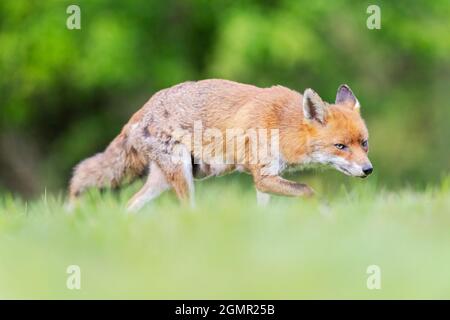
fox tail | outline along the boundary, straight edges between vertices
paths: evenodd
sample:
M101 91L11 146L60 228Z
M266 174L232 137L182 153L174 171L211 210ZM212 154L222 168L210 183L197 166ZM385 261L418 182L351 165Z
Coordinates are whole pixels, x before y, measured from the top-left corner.
M114 139L104 152L99 153L82 161L75 167L73 175L69 185L69 199L71 203L78 198L83 192L92 187L101 188L105 188L109 187L114 188L119 187L126 176L132 178L140 174L144 167L144 163L140 162L137 169L136 165L137 163L136 159L130 159L130 151L127 149L126 144L127 136L122 133ZM134 164L134 168L130 166Z

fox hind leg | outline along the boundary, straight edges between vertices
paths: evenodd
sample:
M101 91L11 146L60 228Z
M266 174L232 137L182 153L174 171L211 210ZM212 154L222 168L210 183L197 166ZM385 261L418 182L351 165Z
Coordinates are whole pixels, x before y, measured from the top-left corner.
M127 207L128 211L133 212L137 211L143 207L147 202L155 198L168 189L173 188L179 200L184 203L189 203L191 207L195 207L193 174L192 167L192 159L190 153L183 149L182 152L178 153L176 159L169 154L160 154L151 162L149 175L145 184L132 198L129 202Z
M135 212L139 210L147 203L157 197L162 193L170 188L171 186L168 182L163 172L157 164L153 160L150 165L149 175L146 182L142 188L132 197L128 203L127 207L127 211L131 212Z
M180 145L181 149L177 149L176 156L172 155L164 155L158 159L161 169L164 173L168 182L173 188L179 200L184 203L189 203L191 207L195 207L193 170L192 163L192 158L186 147Z

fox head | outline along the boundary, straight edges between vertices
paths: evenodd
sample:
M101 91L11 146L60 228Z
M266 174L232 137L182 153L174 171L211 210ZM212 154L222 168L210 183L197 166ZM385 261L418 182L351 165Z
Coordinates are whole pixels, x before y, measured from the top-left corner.
M304 122L310 132L308 144L310 147L310 157L312 162L329 165L349 176L366 177L374 170L368 156L368 151L369 147L368 138L368 131L364 121L361 117L359 101L347 85L341 85L338 89L335 102L334 104L330 104L322 100L318 94L311 89L306 89L303 96L303 110Z

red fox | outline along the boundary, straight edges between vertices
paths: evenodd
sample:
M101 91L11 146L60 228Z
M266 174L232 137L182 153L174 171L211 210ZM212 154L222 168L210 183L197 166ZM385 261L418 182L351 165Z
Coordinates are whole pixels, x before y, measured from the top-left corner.
M185 82L157 92L141 109L134 114L118 136L112 141L105 151L83 161L75 167L69 188L69 196L72 204L87 188L118 187L125 182L147 174L145 185L130 199L127 207L129 211L136 211L163 192L172 187L180 201L194 203L194 180L222 175L237 170L251 174L256 188L258 204L268 203L270 194L290 196L312 196L314 192L309 186L281 178L284 170L316 164L331 166L349 176L365 177L372 173L373 167L368 158L368 131L360 113L360 104L348 85L341 85L338 89L334 105L324 102L313 89L306 89L303 94L279 85L266 88L219 79L212 79L193 82ZM276 152L262 157L264 161L257 161L249 152L254 149L249 138L256 136L257 143L263 142L262 135L248 133L267 129L272 131L270 146ZM230 128L238 128L242 134L241 143L224 149L223 133L226 142L235 138L226 136ZM196 123L206 130L213 130L213 139L191 139L196 132ZM223 156L232 161L212 161ZM211 146L218 147L207 155L206 149L211 151ZM240 151L243 155L237 156Z

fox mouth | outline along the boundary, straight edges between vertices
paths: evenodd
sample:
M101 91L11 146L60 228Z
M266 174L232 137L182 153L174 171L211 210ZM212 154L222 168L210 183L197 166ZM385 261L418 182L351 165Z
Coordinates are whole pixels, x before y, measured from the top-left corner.
M356 175L350 172L347 168L340 166L334 166L337 170L349 176L363 178L363 179L367 177L368 176L364 174L358 175Z
M336 168L343 173L349 176L353 176L353 174L350 174L352 173L348 170L346 168L337 166Z
M329 163L328 161L328 164L335 168L337 170L347 175L352 176L352 175L349 170L342 166L336 164L330 161Z

